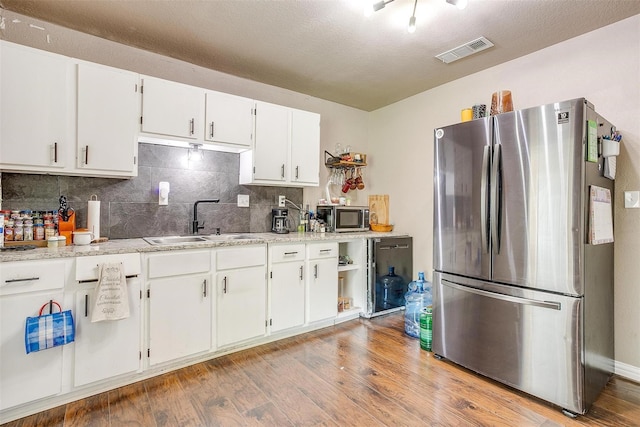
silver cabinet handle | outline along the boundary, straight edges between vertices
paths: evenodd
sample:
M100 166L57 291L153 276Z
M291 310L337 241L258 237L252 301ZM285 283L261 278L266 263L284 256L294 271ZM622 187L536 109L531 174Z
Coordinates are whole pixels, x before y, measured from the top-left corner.
M314 278L318 279L318 266L316 263L314 266Z
M87 144L85 147L85 165L88 165L88 150L89 146Z
M488 235L490 231L487 226L488 210L488 202L489 200L487 196L489 183L488 178L489 172L488 168L489 162L489 153L490 147L486 145L484 148L483 157L481 177L481 183L480 202L481 206L480 211L480 219L482 232L481 235L481 239L483 251L489 252L489 240Z
M284 170L285 166L286 165L282 164L281 169L281 177L284 178L285 174Z
M531 299L512 296L469 287L456 284L443 279L442 284L449 287L462 291L471 293L491 298L515 303L525 305L535 306L557 310L561 310L561 303L552 301L542 301Z
M295 171L295 178L298 179L299 177L299 166L296 166Z
M207 296L207 282L206 278L203 282L203 297L206 298Z
M28 278L10 279L5 280L5 283L21 282L26 281L30 281L39 280L39 277L30 277Z
M54 157L53 162L56 163L58 162L58 143L56 142L54 142L53 150L54 152Z
M193 117L190 121L190 135L193 135L195 131L195 120Z
M333 250L331 249L322 249L318 252L323 253L330 252Z
M299 275L300 280L303 280L303 266L300 266L300 277Z
M294 251L292 252L285 252L284 255L287 256L294 255L298 253L298 251Z
M85 305L84 316L85 318L88 317L88 311L89 299L89 295L87 294L85 294Z
M214 122L212 121L210 125L210 138L213 138L214 136Z
M227 294L227 277L226 275L223 279L223 293Z

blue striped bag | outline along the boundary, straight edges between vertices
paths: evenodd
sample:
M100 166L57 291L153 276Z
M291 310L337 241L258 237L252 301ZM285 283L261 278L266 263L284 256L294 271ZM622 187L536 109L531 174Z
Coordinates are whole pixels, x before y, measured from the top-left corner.
M25 338L26 354L66 344L73 342L75 338L74 322L71 310L62 311L60 304L54 301L50 302L41 306L38 317L26 317ZM42 315L43 311L48 305L51 313ZM59 312L53 313L53 305L58 306Z

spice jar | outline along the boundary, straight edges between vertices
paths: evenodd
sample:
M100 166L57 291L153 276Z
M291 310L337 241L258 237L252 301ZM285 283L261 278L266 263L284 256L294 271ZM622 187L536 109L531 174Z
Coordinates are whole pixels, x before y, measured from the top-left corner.
M19 219L14 221L14 230L13 234L14 238L14 241L22 241L24 240L23 235L24 237L23 230L23 221Z
M34 224L34 240L43 240L45 239L45 235L44 226L42 223L38 223Z
M24 229L24 235L23 237L25 241L30 240L34 240L33 225L31 224L26 224L25 222Z
M10 220L5 222L4 239L6 241L13 241L14 239L14 222L11 218Z
M54 237L55 235L55 227L53 223L46 223L44 227L44 238L48 240L50 237Z

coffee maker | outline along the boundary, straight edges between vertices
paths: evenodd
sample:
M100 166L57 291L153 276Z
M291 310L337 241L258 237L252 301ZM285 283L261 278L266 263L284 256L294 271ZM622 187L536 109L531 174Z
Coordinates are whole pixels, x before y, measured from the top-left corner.
M272 232L280 234L285 234L289 232L288 209L284 208L272 208Z

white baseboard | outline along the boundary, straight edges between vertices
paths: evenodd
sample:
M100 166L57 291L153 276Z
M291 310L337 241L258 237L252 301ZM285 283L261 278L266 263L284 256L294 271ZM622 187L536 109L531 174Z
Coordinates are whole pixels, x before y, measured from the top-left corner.
M614 366L615 374L640 383L640 367L638 367L627 364L621 362L615 361Z

